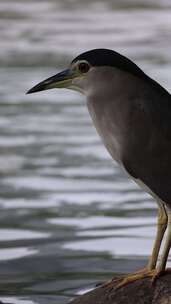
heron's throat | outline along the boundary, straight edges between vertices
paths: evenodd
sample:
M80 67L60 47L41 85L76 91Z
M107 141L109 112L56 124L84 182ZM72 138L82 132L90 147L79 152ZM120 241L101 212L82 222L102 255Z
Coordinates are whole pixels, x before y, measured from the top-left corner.
M100 104L91 98L88 98L87 103L88 109L93 122L96 129L104 144L112 158L119 163L121 163L122 155L122 139L123 141L122 134L122 129L118 120L115 121L115 117L113 114L113 109L105 105L101 102Z

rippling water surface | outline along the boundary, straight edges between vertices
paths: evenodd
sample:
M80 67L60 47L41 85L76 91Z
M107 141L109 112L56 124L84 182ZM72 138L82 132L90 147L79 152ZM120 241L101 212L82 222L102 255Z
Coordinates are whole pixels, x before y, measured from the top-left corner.
M115 273L125 273L144 266L150 253L155 233L156 206L150 196L139 189L113 162L100 141L89 117L83 97L76 93L64 90L44 92L39 94L25 96L25 92L39 81L54 74L68 63L72 57L85 50L96 47L105 47L112 48L132 58L147 72L167 88L171 88L171 46L170 42L171 22L171 8L170 1L111 1L54 1L5 1L0 1L0 35L1 39L0 58L0 216L0 300L6 303L32 304L41 303L66 303L77 295L110 278Z

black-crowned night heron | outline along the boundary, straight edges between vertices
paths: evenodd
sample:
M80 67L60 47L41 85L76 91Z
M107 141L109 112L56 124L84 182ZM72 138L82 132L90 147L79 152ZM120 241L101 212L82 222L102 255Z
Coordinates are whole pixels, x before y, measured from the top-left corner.
M171 243L171 95L162 86L148 76L135 64L127 58L111 50L105 49L95 49L86 52L80 55L73 60L67 69L43 81L27 92L30 93L56 88L66 88L78 91L86 95L88 109L96 128L112 158L118 162L135 181L154 197L157 202L159 210L158 215L158 226L157 233L151 257L146 268L141 271L125 277L120 284L124 284L147 276L154 278L165 271L168 256ZM167 226L169 226L160 262L158 259L161 243Z

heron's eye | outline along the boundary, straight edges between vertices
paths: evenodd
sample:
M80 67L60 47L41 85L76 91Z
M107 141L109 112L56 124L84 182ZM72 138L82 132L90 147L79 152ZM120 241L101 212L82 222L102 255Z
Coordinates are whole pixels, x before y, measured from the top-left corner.
M78 66L79 71L82 73L87 73L90 68L89 64L85 62L81 62Z

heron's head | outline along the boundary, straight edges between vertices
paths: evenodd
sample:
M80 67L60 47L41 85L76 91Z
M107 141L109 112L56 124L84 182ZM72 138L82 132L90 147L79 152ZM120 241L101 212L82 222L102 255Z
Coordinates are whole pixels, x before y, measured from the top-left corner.
M65 88L75 90L80 92L86 95L93 89L100 90L105 84L109 84L112 80L111 78L115 79L116 74L120 71L140 77L144 77L145 74L143 72L139 67L130 60L116 52L112 50L106 49L94 49L81 54L74 59L65 70L39 83L28 91L27 94L33 93L45 90L56 88Z

